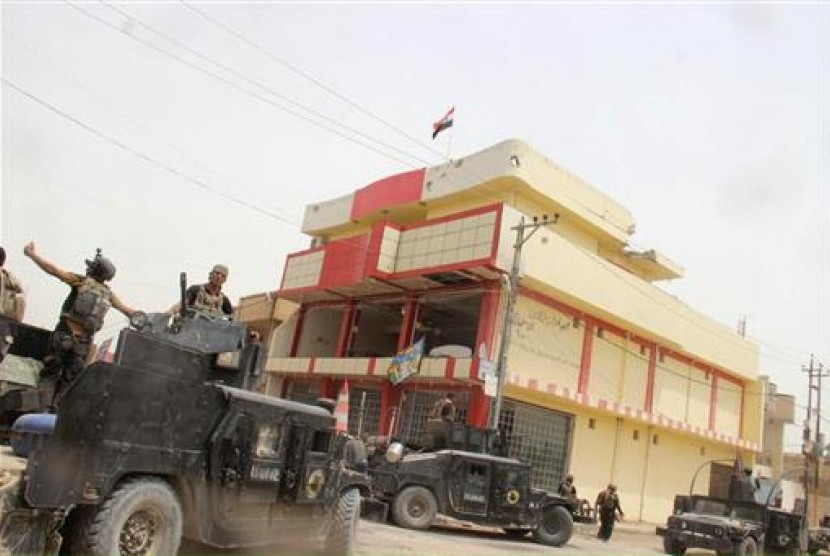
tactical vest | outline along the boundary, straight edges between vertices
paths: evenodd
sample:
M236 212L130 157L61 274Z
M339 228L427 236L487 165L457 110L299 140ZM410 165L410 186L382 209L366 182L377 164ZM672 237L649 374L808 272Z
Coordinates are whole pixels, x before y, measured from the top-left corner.
M200 286L193 304L194 309L202 312L222 315L223 313L222 309L224 297L221 291L216 295L209 294L204 285Z
M111 305L111 291L108 286L89 277L85 277L83 283L78 287L74 301L64 314L68 319L81 325L87 332L94 333L102 328L104 318Z

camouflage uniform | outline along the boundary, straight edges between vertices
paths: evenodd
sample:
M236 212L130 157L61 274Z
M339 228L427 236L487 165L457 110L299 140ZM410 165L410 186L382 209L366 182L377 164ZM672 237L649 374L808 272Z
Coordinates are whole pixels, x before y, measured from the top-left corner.
M619 498L616 492L616 487L610 484L609 487L601 492L596 499L595 510L599 514L600 524L600 528L596 537L606 542L609 540L612 534L617 511L619 511L620 517L624 515L619 502Z

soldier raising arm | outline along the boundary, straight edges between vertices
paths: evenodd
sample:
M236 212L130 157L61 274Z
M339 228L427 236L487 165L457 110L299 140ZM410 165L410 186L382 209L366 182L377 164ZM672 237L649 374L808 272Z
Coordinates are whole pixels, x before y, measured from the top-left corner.
M70 286L71 290L63 304L57 325L50 338L49 348L40 377L42 387L53 392L51 406L57 407L62 394L85 366L95 332L101 329L105 315L111 306L129 317L136 311L125 304L112 292L107 283L114 277L116 270L112 262L101 255L99 250L93 260L86 260L87 271L84 276L64 270L41 256L37 252L33 241L24 246L24 253L44 271Z

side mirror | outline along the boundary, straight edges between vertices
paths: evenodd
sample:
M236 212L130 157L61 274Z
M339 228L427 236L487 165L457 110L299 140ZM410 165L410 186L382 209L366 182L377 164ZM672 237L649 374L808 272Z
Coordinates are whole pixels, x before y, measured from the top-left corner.
M396 442L392 442L387 449L385 456L387 461L392 464L396 463L402 459L403 455L404 447L402 443Z

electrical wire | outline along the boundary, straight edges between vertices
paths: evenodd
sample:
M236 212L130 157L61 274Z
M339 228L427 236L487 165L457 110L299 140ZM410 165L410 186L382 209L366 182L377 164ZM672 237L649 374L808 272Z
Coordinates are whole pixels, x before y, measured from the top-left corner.
M299 227L299 223L289 220L283 216L258 206L220 190L201 180L188 175L158 160L143 152L133 148L118 140L102 132L88 124L56 107L52 104L33 94L4 77L2 83L25 97L102 139L135 156L154 166L158 167L173 175L189 182L204 190L229 200L239 205L276 220L294 227Z
M272 100L250 90L216 73L194 64L182 58L132 34L128 33L123 29L90 12L81 8L67 0L61 0L80 13L115 31L120 34L170 58L194 70L204 74L254 99L285 112L370 150L385 157L410 167L415 167L411 163L389 154L314 119L307 117L292 109L277 103Z
M180 0L181 4L204 19L262 54L274 62L300 76L363 114L368 116L408 139L417 145L426 149L433 154L443 158L443 153L429 145L424 143L380 116L326 84L294 65L279 57L258 43L248 38L238 31L212 17L185 0Z

